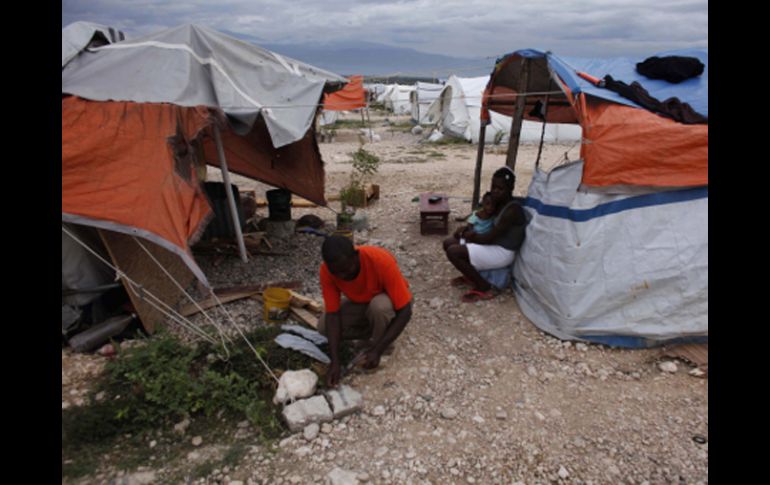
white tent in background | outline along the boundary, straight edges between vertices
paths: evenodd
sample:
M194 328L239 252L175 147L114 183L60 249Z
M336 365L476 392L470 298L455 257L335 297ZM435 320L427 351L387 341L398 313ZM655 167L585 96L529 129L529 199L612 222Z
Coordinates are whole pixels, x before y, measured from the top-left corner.
M378 98L378 102L382 102L387 110L388 109L397 115L403 115L411 113L410 93L415 90L415 86L407 86L396 84L388 85L388 87L380 98Z
M462 78L452 75L440 94L430 106L426 115L426 123L436 123L438 129L443 136L465 139L473 143L479 143L480 114L483 94L489 80L489 76ZM510 135L511 117L491 111L491 124L486 127L485 143L507 143ZM582 129L577 125L550 123L546 125L544 141L552 143L563 143L581 140ZM521 132L521 143L536 143L540 141L542 129L542 123L524 120Z
M410 97L412 120L419 124L424 124L428 123L428 109L435 99L437 99L444 87L443 84L439 84L422 82L415 83L415 90L410 93Z

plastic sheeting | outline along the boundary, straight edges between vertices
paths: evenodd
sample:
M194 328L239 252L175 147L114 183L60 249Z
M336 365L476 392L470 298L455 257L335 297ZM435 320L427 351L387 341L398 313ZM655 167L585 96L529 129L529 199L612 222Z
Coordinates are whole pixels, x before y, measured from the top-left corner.
M250 131L259 115L263 116L275 149L303 139L312 123L326 83L347 83L344 78L200 26L183 25L130 41L124 41L88 50L70 61L62 71L62 92L97 101L123 101L169 103L184 107L204 106L218 108L227 114L235 132L242 136Z
M329 364L331 361L329 357L324 353L313 343L301 337L287 333L282 333L273 340L279 345L284 348L295 350L304 354L325 364Z
M557 168L549 173L537 171L529 188L525 209L532 218L514 266L515 288L518 304L526 316L539 328L562 339L597 341L621 345L646 346L688 338L708 336L708 187L700 187L664 191L635 189L632 193L620 194L589 192L580 187L583 162L576 162Z

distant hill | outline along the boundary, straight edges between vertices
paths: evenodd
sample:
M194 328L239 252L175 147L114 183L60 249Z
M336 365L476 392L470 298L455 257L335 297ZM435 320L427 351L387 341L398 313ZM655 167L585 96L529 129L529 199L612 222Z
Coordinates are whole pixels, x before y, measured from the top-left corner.
M253 37L231 33L239 38L275 52L342 75L361 74L367 76L397 76L447 79L451 73L463 77L487 75L492 71L494 60L477 58L464 58L424 53L413 49L393 47L369 42L337 42L313 44L290 44L264 43Z

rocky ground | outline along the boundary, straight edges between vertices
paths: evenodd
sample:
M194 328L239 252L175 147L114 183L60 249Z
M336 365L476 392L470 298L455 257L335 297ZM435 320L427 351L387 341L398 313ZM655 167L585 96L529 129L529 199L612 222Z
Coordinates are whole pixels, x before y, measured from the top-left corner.
M439 191L451 195L451 232L455 217L468 215L477 147L464 144L426 145L406 128L394 128L377 115L371 118L380 140L364 147L384 160L373 182L381 185L381 198L366 210L370 229L355 234L357 243L383 246L395 254L414 294L414 316L394 348L375 373L352 373L344 381L364 395L363 411L321 427L317 435L289 434L278 443L251 442L248 421L199 443L190 432L157 438L184 443L185 452L173 459L152 458L133 470L119 471L106 462L97 472L77 483L357 483L558 483L581 484L708 483L708 379L691 376L686 362L667 365L660 349L624 350L559 341L535 328L520 311L510 289L491 301L469 304L460 302L462 292L447 283L456 273L441 252L441 236L420 236L418 204L411 200L423 191ZM244 265L235 257L200 256L199 262L215 287L289 279L305 280L301 292L321 300L318 279L320 237L298 234L287 241L273 241L275 249L291 253L287 256L261 256ZM104 358L98 355L78 355L62 349L62 407L81 405L91 379L101 371ZM351 169L349 154L359 147L356 133L339 130L336 141L319 145L327 166L327 194L336 193L346 182ZM524 195L533 171L537 146L523 146L518 154L516 195ZM246 327L261 324L261 304L247 299L226 305L236 321ZM237 461L193 477L201 463L223 455L235 438L249 444ZM489 147L485 156L481 188L488 186L493 171L505 163L505 147ZM578 147L545 146L541 164L549 168L564 159L565 151L577 158ZM334 226L335 212L324 208L294 209L293 218L312 212ZM267 186L236 177L239 188L256 188L260 197Z

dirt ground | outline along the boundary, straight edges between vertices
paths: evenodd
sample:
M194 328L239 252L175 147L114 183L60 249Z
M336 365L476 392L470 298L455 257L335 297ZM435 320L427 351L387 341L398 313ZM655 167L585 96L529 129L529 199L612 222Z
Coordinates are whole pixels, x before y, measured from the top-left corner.
M191 483L389 483L600 484L708 483L708 379L688 374L692 366L678 360L676 372L664 372L658 365L666 360L661 349L627 350L563 342L540 331L521 313L510 289L490 301L469 304L460 302L462 292L447 283L457 274L441 252L442 235L420 236L418 206L411 200L421 192L436 191L451 195L450 232L458 223L454 218L469 214L477 147L469 144L425 144L404 125L408 118L388 117L397 127L385 124L384 115L372 113L373 128L381 139L364 147L384 160L372 182L380 184L381 198L366 210L370 230L356 234L357 243L381 245L395 253L414 293L414 316L381 367L374 373L353 373L343 381L363 394L364 411L322 427L319 436L308 442L300 432L266 447L256 441L238 462L201 476L186 475ZM206 442L173 461L154 460L134 470L116 470L107 465L78 483L162 483L186 469L227 446L228 434L219 442ZM78 355L62 349L62 408L82 404L90 380L101 371L104 358L98 355ZM356 130L339 130L335 142L319 144L326 165L328 194L336 194L345 183L351 170L350 154L360 146ZM534 169L537 146L524 146L519 149L515 195L525 195ZM294 243L300 247L305 240L311 249L302 254L312 283L306 284L303 292L320 299L317 283L318 239L304 234ZM493 171L505 164L505 146L486 148L481 188L486 191ZM577 159L580 148L562 145L545 146L540 165L548 169L564 160L566 152ZM286 258L252 259L261 277L293 271L280 266L297 263ZM201 263L210 276L214 285L226 283L225 269L242 265L236 258L218 266ZM312 212L333 225L334 212L324 208L293 210L293 218ZM259 314L256 302L231 304L245 316ZM256 188L260 197L267 186L235 176L239 188ZM349 473L350 481L337 481L329 476L336 468Z

